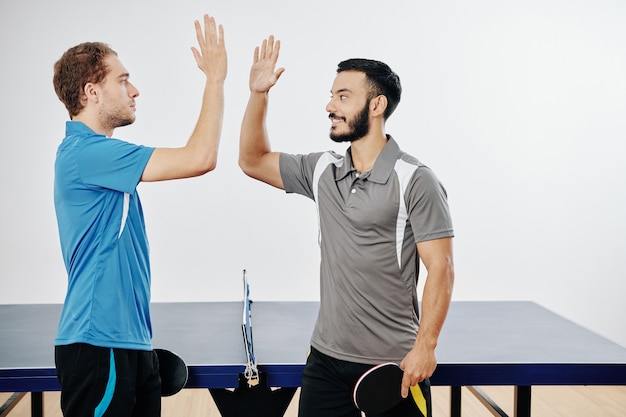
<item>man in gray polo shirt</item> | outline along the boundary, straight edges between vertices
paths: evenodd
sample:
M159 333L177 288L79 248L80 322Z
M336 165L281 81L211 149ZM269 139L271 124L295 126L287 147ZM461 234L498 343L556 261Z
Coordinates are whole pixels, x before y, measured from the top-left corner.
M447 203L446 191L434 173L415 158L401 151L394 139L385 132L385 122L400 101L401 87L399 77L384 63L365 59L353 59L340 62L331 91L332 97L326 108L331 122L330 138L335 141L351 143L343 157L331 151L301 155L272 152L265 128L268 94L285 69L275 69L281 43L270 36L256 50L250 76L251 93L242 124L239 163L247 175L290 193L299 193L314 200L318 208L321 257L321 283L320 310L311 341L311 349L303 375L299 413L300 417L361 416L352 402L352 389L359 376L372 365L389 361L397 362L404 370L401 395L406 399L382 416L431 416L429 379L436 367L435 347L449 307L454 279L452 247L453 229ZM418 309L417 282L420 258L427 270L420 318Z

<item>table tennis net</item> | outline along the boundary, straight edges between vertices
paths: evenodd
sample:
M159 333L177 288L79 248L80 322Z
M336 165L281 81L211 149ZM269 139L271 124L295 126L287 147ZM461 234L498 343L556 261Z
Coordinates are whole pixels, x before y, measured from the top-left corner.
M242 332L247 362L244 373L249 385L254 385L258 384L259 376L255 358L252 334L251 311L252 300L250 298L250 290L247 278L246 269L243 272L243 291L244 289L243 305Z

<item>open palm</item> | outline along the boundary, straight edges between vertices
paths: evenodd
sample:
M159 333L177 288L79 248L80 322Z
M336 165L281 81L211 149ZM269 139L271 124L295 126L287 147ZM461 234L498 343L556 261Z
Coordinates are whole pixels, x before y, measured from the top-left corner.
M275 41L273 35L270 35L268 39L263 41L261 47L256 47L254 53L254 59L250 74L250 90L253 92L265 93L274 86L284 71L284 68L275 69L276 63L279 55L280 47L280 40Z

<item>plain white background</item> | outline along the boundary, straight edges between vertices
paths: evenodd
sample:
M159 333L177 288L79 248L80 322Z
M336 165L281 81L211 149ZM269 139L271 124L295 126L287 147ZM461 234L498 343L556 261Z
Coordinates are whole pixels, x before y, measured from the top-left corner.
M54 153L63 136L67 114L52 88L52 65L68 47L84 41L106 41L116 50L140 92L136 124L115 131L117 138L152 146L181 146L187 139L197 118L204 79L189 49L196 44L193 21L210 12L225 26L229 60L224 127L217 171L197 179L139 185L151 244L154 301L241 300L241 271L247 268L254 300L318 300L318 271L317 222L314 204L305 198L286 194L244 176L237 165L239 127L248 95L247 79L254 47L271 33L283 41L279 64L287 69L272 93L267 125L274 149L298 153L332 149L343 153L345 146L333 144L328 137L329 123L325 109L338 61L355 56L385 60L400 75L404 89L403 100L386 127L404 149L431 167L446 185L455 225L456 300L532 300L619 343L626 346L626 166L626 3L621 0L340 1L244 1L152 0L92 2L85 1L3 0L0 6L0 117L2 122L0 248L0 303L62 303L67 282L58 241L52 191Z

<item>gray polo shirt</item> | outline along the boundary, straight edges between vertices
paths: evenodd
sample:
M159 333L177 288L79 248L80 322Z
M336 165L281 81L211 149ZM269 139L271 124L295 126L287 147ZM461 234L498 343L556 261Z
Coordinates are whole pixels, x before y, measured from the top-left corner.
M311 340L312 346L325 354L338 359L354 362L374 364L383 361L401 361L413 346L418 328L418 303L416 290L419 266L416 242L453 237L453 229L445 189L433 172L413 157L401 151L391 136L370 172L359 174L353 167L350 148L343 157L331 151L304 155L280 154L280 170L286 192L302 194L314 200L317 205L321 254L320 281L320 309Z

